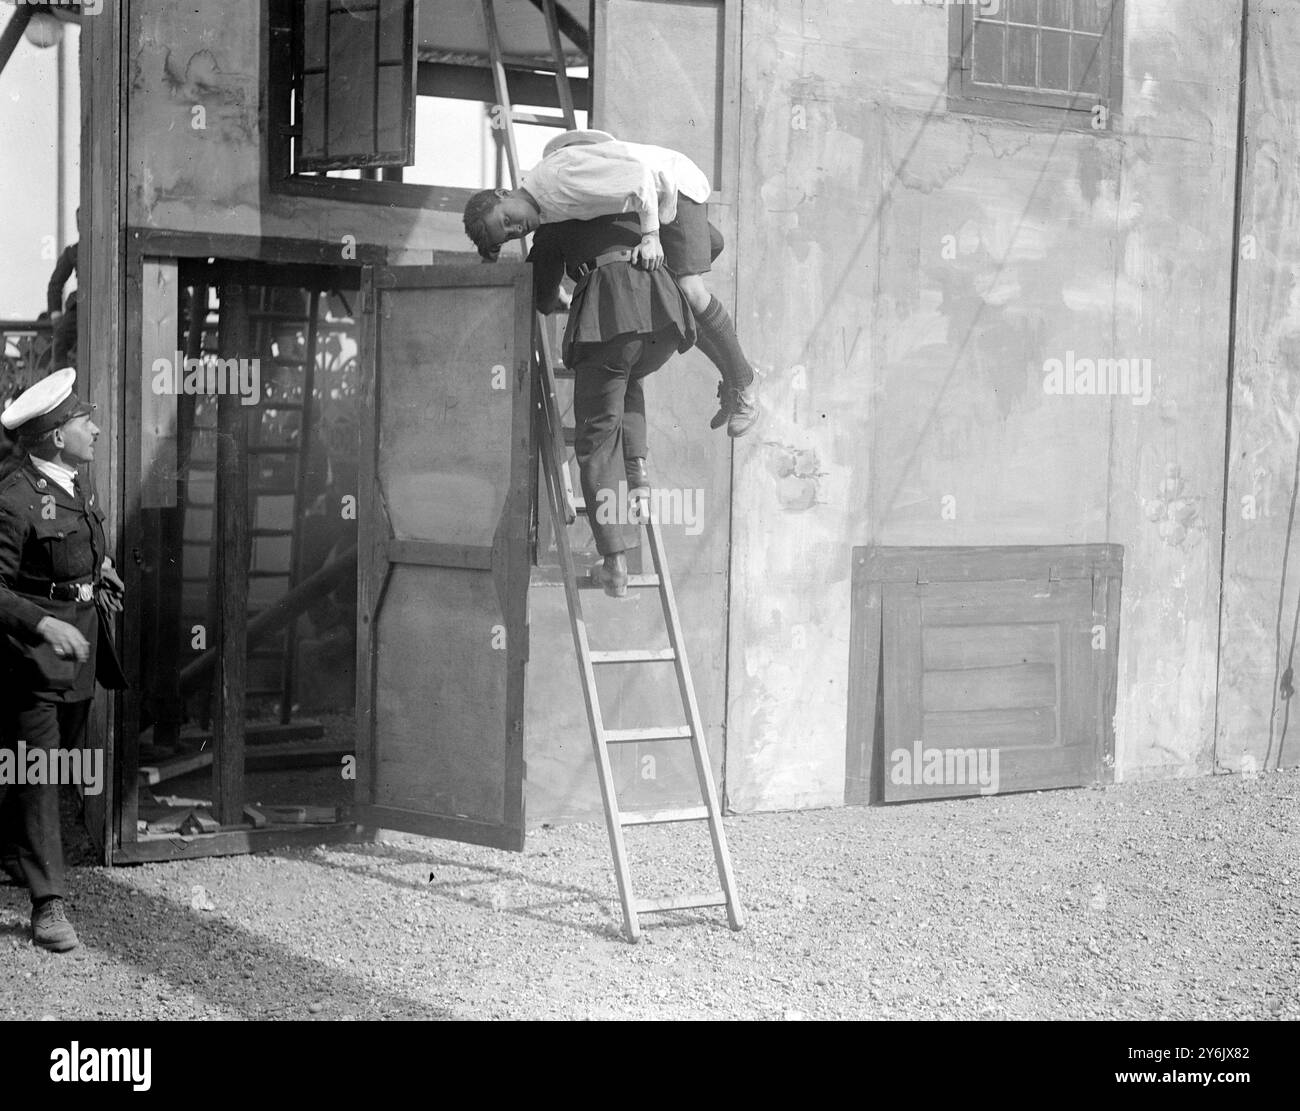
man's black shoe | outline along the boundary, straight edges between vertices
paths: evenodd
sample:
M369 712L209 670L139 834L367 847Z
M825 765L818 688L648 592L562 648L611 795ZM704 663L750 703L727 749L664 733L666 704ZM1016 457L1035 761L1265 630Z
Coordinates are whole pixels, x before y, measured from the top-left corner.
M52 952L65 952L76 948L79 943L75 930L69 922L64 911L63 900L57 896L45 900L33 907L31 919L33 942L38 946Z

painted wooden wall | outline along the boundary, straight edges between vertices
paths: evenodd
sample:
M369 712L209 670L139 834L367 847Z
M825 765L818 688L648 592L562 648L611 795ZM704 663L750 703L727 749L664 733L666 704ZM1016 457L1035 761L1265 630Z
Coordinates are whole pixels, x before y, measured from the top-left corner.
M341 259L344 236L354 236L357 243L387 246L393 263L428 263L430 249L464 250L467 246L458 213L351 203L270 192L263 165L265 119L259 109L263 86L265 4L257 0L224 0L219 4L178 4L168 0L131 0L128 36L130 118L128 133L128 222L134 226L209 233L305 238L339 243ZM195 106L204 108L206 127L193 127Z
M948 8L877 0L747 0L744 6L738 323L763 377L766 431L740 444L734 474L727 791L736 810L836 804L843 800L851 546L858 544L916 545L1118 543L1125 546L1116 769L1118 778L1198 774L1212 766L1239 14L1220 0L1145 0L1127 5L1124 116L1112 134L1063 132L946 112ZM1043 361L1075 356L1152 359L1152 399L1045 395Z
M916 545L1118 543L1125 547L1115 774L1119 779L1200 774L1213 770L1240 9L1221 0L1133 0L1126 6L1124 112L1111 134L1067 132L947 113L948 7L878 0L744 0L731 117L738 129L733 190L713 214L730 240L712 286L734 310L743 342L762 375L765 428L735 446L707 430L714 377L694 352L651 381L651 466L659 482L704 493L703 530L668 536L713 753L735 810L839 804L843 800L851 547L860 544ZM269 193L260 161L261 4L251 0L208 6L132 0L129 27L128 223L153 227L386 244L400 261L422 261L433 248L463 249L457 215L365 206ZM1287 370L1293 253L1275 233L1291 224L1296 111L1283 60L1300 32L1294 14L1259 4L1247 211L1274 234L1244 277L1236 380L1231 507L1250 491L1273 496L1249 528L1234 519L1229 531L1219 763L1232 766L1267 742L1273 680L1278 602L1295 610L1295 586L1278 593L1298 440ZM527 715L529 822L595 815L599 806L560 591L534 587ZM608 68L602 125L651 142L698 145L697 114L670 95L647 96L635 56ZM1043 363L1069 354L1152 360L1151 400L1046 395ZM676 705L622 681L628 726ZM637 755L619 772L646 804L682 784L642 779ZM650 606L626 604L624 633L634 639L652 630ZM208 108L208 129L190 127L194 103ZM612 11L636 0L601 0Z
M1300 8L1250 0L1244 179L1226 531L1217 757L1220 769L1247 773L1300 763L1299 723L1291 718L1291 676L1300 593L1300 563L1296 551L1296 492L1300 474L1300 391L1297 387L1296 360L1300 350L1300 308L1295 295L1300 266L1300 186L1295 169L1300 160L1300 99L1294 78L1295 58L1300 50Z

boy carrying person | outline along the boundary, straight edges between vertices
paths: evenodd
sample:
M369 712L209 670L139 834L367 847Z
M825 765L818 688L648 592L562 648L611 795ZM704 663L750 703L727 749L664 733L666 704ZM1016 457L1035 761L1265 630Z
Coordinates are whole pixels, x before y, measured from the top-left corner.
M542 162L523 175L520 188L478 191L468 202L464 215L465 231L484 259L495 260L503 243L535 231L541 225L631 212L639 218L641 242L630 250L630 262L652 272L664 266L673 274L695 317L698 346L723 375L718 390L720 409L711 422L712 429L727 425L729 436L739 437L752 429L758 418L753 371L740 347L732 320L721 302L708 291L703 278L723 248L722 234L707 220L707 201L711 191L707 176L685 155L664 147L618 141L604 131L567 131L547 144Z

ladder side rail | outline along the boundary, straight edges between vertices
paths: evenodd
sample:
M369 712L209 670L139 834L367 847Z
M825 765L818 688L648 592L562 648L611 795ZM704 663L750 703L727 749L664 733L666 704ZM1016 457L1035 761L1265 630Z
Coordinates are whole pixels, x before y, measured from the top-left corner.
M649 538L654 566L659 579L659 593L670 644L675 654L674 667L682 703L687 712L692 734L691 748L706 807L709 813L709 826L716 867L726 896L728 917L732 929L739 930L743 925L743 914L736 891L736 886L721 819L721 811L705 742L706 736L686 653L684 639L658 522L651 513L644 525Z
M555 79L558 97L567 128L573 130L577 128L576 112L571 87L569 83L563 48L560 37L556 7L556 0L543 0L543 11L546 22L548 36L555 67Z
M562 509L562 494L553 459L547 454L543 462L563 576L571 628L578 660L585 707L591 736L608 835L614 859L616 878L626 931L630 941L637 941L640 931L631 884L625 841L619 816L612 771L604 738L604 726L583 612L576 582L576 573ZM547 421L556 421L558 416L543 393Z

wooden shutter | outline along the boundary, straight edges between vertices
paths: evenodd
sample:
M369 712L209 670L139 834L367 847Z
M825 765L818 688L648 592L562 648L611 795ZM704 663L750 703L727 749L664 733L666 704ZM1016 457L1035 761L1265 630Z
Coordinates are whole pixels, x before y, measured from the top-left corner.
M1119 589L1123 550L1113 544L1032 548L859 548L855 554L854 670L851 676L847 801L892 801L1082 785L1110 779L1113 760ZM994 771L996 782L979 782L976 771Z
M298 80L295 170L304 171L410 165L414 159L416 0L298 0Z

